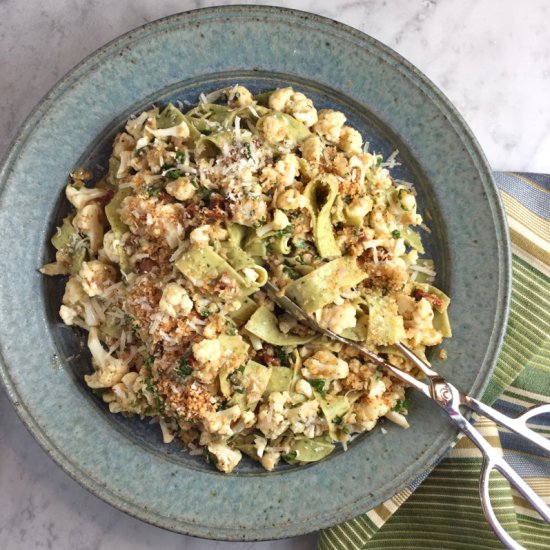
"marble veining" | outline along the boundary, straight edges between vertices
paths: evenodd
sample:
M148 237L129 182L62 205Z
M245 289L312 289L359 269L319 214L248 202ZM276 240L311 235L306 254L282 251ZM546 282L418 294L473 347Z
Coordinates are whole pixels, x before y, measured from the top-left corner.
M484 2L440 0L349 1L307 0L276 2L257 2L274 4L318 13L357 27L395 49L419 68L440 87L455 104L473 130L493 167L501 170L550 171L550 103L548 96L550 72L550 5L544 0L531 0L521 3L514 0L488 0ZM57 467L37 445L18 419L4 392L0 388L0 547L9 550L33 548L139 550L158 546L166 549L227 550L242 548L254 550L280 550L313 548L315 535L280 541L242 544L205 541L175 534L145 524L114 509L87 492ZM23 119L45 92L76 63L107 41L143 23L180 11L218 4L234 4L247 2L227 2L160 0L156 2L121 0L115 3L108 0L50 0L22 2L2 0L0 21L1 99L0 120L4 130L0 136L0 153L4 152Z

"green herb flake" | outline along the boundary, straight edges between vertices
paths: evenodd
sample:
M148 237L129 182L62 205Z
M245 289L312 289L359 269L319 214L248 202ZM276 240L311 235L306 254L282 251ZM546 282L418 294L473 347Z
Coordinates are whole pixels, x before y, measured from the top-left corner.
M295 451L293 451L286 454L283 454L282 457L285 461L290 462L294 461L297 457L297 452Z
M175 372L179 377L184 378L190 375L194 371L189 363L189 358L191 354L191 348L189 348L182 356L179 361L178 366L175 370Z
M300 249L304 248L304 247L306 244L306 240L301 238L297 238L299 239L295 239L294 244L295 248L299 250Z
M393 412L402 413L408 411L410 404L410 399L406 398L401 401L400 401L391 409Z
M289 367L290 367L290 359L288 353L281 347L276 345L275 349L275 353L276 357L280 360L282 366Z
M205 307L206 308L202 308L199 313L204 318L208 318L210 314L210 313L209 309Z
M396 229L392 231L392 237L395 239L399 239L401 235L400 231Z
M184 162L185 158L185 156L184 152L180 151L176 151L175 154L176 160L181 163Z
M350 204L352 201L353 200L351 196L347 195L342 198L342 199L346 204Z
M335 416L332 421L335 424L341 424L343 420L342 416Z
M326 391L325 386L326 380L324 379L310 379L309 382L312 387L322 396L326 396Z
M144 365L145 369L149 372L151 372L152 366L154 362L155 359L153 355L149 355L145 361Z
M287 235L293 234L292 233L295 227L291 224L289 224L289 225L282 229L275 232L276 237L281 238Z
M156 195L161 191L162 187L153 185L149 185L146 187L146 191L149 197Z
M383 159L382 155L377 155L376 166L379 167L382 165Z
M174 170L171 170L165 174L170 180L176 180L182 176L182 172L181 171L177 169L172 169Z
M299 273L298 273L292 268L288 266L283 266L283 272L291 278L291 279L296 280L300 278L301 277Z
M267 219L265 217L253 223L253 228L258 228L264 225L267 221Z
M200 187L197 192L197 193L201 200L205 201L205 202L209 201L211 194L212 196L213 190L204 187Z

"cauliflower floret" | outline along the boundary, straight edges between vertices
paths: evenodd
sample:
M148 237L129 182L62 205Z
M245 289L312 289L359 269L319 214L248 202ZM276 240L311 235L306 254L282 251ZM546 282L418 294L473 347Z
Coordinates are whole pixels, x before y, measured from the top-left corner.
M302 157L309 162L318 163L320 160L323 148L321 140L318 135L312 135L303 141L302 146L301 144Z
M254 445L256 448L256 453L260 459L262 457L264 453L264 452L267 445L267 440L263 437L259 436L255 436L254 441Z
M289 427L290 423L286 418L287 410L286 406L290 398L289 392L284 392L273 392L269 394L267 403L263 403L260 407L258 414L257 427L267 438L272 440L277 438Z
M307 206L308 200L301 193L294 189L288 189L280 193L277 197L277 207L282 209L289 210L294 210L302 208Z
M267 217L268 206L266 202L257 198L248 198L232 203L230 207L234 222L250 227L252 227L265 220Z
M278 452L269 451L264 453L260 459L260 462L265 469L269 471L272 471L280 460L280 453Z
M91 327L88 338L88 347L92 356L92 362L96 370L92 375L85 375L85 380L88 386L93 389L111 387L122 380L123 376L128 373L128 365L121 360L113 357L105 350L99 340L97 328Z
M296 407L289 409L287 416L290 423L290 429L296 434L305 433L306 431L309 438L314 436L315 427L318 417L319 403L315 400L310 400Z
M339 143L340 135L346 119L345 115L343 113L329 109L325 109L318 112L318 122L313 126L313 130L330 142L335 144Z
M268 106L272 109L278 111L283 111L287 103L294 92L290 86L285 88L276 89L269 97Z
M356 402L352 410L352 416L360 431L366 430L367 431L373 429L378 419L388 413L395 404L384 396L373 398L366 396L364 396Z
M373 201L370 197L364 196L354 198L350 204L345 209L346 213L349 217L358 219L362 219L372 210L373 206Z
M103 252L106 258L110 261L114 263L120 263L120 255L118 249L120 242L112 230L111 230L104 234L103 241Z
M311 398L313 394L312 387L306 380L302 379L298 380L295 386L295 390L296 392L301 394L308 398Z
M104 197L109 192L107 189L93 188L88 188L84 186L78 188L71 184L66 186L65 192L66 196L70 203L78 209L82 209L88 202Z
M326 306L322 309L320 321L319 322L322 327L326 328L340 335L346 328L352 328L356 326L356 311L352 304L346 303L342 305L330 305Z
M108 403L110 412L117 413L124 411L136 411L134 405L139 397L138 393L141 388L143 383L142 378L137 372L129 372L122 377L121 381L113 386L111 390L103 393L103 400Z
M202 421L205 429L210 433L225 436L230 436L234 433L231 427L231 423L239 419L241 415L241 409L237 404L227 409L213 412L205 416Z
M71 308L65 305L60 306L59 314L64 323L69 326L72 326L78 318L78 312Z
M370 380L368 394L369 398L373 399L379 397L385 393L387 389L391 386L391 380L387 377L383 377L373 376Z
M219 340L213 340L203 339L203 340L192 345L193 355L198 362L202 364L213 363L219 361L222 356L222 352L221 345Z
M90 298L83 289L80 277L74 276L67 281L63 298L63 305L60 309L60 315L64 321L71 321L67 324L82 326L84 328L95 327L105 321L103 309L99 303L94 298Z
M312 101L303 94L299 92L295 92L291 87L276 90L270 95L268 104L271 109L283 112L290 114L299 121L309 127L317 122L317 112L313 105Z
M405 324L407 338L411 339L413 345L418 345L433 346L441 343L443 339L441 334L433 326L433 319L434 315L432 306L428 300L422 297L416 304L412 317L412 322Z
M93 255L97 254L103 240L103 215L102 208L97 204L88 204L78 211L73 221L73 225L82 233L88 237L90 245L90 251Z
M299 174L300 165L298 157L294 154L286 154L275 164L275 169L281 175L277 178L279 183L287 186L294 185L295 179Z
M91 297L101 295L110 286L116 282L116 272L113 267L98 260L93 260L89 262L83 261L78 275L81 280L82 287L87 295Z
M273 115L267 115L263 120L262 124L262 129L264 137L268 143L278 143L284 140L286 135L287 129L287 124L284 118Z
M135 146L135 141L134 137L124 132L120 132L115 138L113 145L113 155L119 157L120 157L122 153L134 151L133 150Z
M232 108L239 108L249 106L247 105L252 105L254 101L251 93L248 89L243 86L236 86L228 89L226 91L228 98L228 106Z
M276 209L274 213L272 222L265 224L257 229L256 232L259 237L262 237L268 233L272 231L276 231L281 230L285 228L290 225L290 221L287 216L282 210Z
M207 225L203 225L196 228L191 232L189 236L191 244L198 246L207 246L210 240L210 236L211 226Z
M341 150L350 155L359 154L362 152L362 148L363 142L361 134L356 130L348 126L344 126L341 131L339 138L339 146Z
M190 133L189 127L186 121L182 120L178 125L167 128L161 129L155 129L151 128L148 124L145 127L147 131L155 137L159 138L172 137L177 137L185 140L189 137Z
M141 113L141 114L134 118L130 118L127 123L125 128L126 132L136 139L140 138L143 128L145 123L149 117L156 117L158 114L158 109L155 108L149 111L145 111Z
M235 449L232 449L224 443L210 443L208 446L208 450L215 458L216 467L221 471L225 473L231 473L243 456L240 451Z
M273 230L281 230L287 227L287 226L291 224L286 214L282 210L276 209L273 216L272 227Z
M311 357L307 358L304 362L304 366L302 369L302 375L307 379L315 379L319 378L332 379L342 379L347 377L349 373L349 367L347 362L337 357L331 352L327 350L320 350Z
M196 188L191 182L189 177L183 176L169 183L168 183L165 189L167 193L181 201L185 201L190 199L194 196L196 192Z
M194 305L186 290L181 286L174 282L166 284L159 305L159 310L164 312L172 317L185 316L192 310Z
M294 92L285 104L284 111L290 114L299 121L309 127L315 124L318 119L317 110L314 108L312 100L308 98L303 94L299 92Z
M416 213L416 209L417 205L415 196L403 187L395 192L393 202L393 208L395 213L399 216L401 216L401 220L403 224L411 224L416 225L422 223L422 217Z

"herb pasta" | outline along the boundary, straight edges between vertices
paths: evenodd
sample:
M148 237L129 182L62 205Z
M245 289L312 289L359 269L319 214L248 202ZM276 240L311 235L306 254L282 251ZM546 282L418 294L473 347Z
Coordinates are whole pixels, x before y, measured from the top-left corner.
M310 99L289 87L255 95L238 85L201 98L200 104L185 113L170 103L160 111L155 107L130 119L114 141L107 176L91 186L92 174L83 169L73 173L65 194L74 208L52 238L57 260L41 268L45 275L68 275L60 316L66 325L86 328L93 369L84 379L89 387L101 393L111 412L156 419L167 444L177 438L194 454L204 453L222 472L231 473L245 453L270 471L282 460L294 464L318 461L359 433L372 430L382 416L407 427L404 386L352 349L311 332L274 303L262 288L268 278L328 329L364 343L404 370L412 369L392 345L401 340L419 355L451 335L447 312L449 298L431 285L435 274L433 262L418 257L424 252L419 233L412 228L422 223L412 189L392 179L380 155L368 152L358 131L346 125L345 115L332 109L317 110Z

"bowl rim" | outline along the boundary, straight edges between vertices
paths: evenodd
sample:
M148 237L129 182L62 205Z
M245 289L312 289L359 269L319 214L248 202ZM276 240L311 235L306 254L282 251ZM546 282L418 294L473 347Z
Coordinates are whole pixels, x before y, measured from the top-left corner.
M169 15L136 27L113 39L89 54L72 68L47 91L19 126L17 132L0 160L0 204L4 188L20 151L30 136L35 122L45 110L78 79L80 72L88 70L100 62L103 57L133 41L134 36L146 31L153 34L167 23L206 16L236 17L244 11L261 16L269 14L285 14L291 17L306 18L324 26L329 26L375 48L415 77L452 115L462 137L469 142L472 152L476 154L476 167L480 175L486 179L487 186L486 190L494 204L492 215L500 248L498 257L500 282L495 317L501 320L500 325L493 328L484 357L492 357L492 367L476 377L471 394L480 398L491 377L503 340L508 319L511 296L511 248L505 212L488 162L476 138L458 110L442 91L422 72L400 54L373 37L357 29L324 16L296 9L264 5L235 4L194 9ZM139 507L110 492L90 478L57 447L52 443L31 414L20 400L15 384L11 380L8 365L0 347L0 378L18 415L27 429L44 450L69 476L92 493L123 512L164 529L215 540L251 541L276 539L306 533L303 529L289 529L290 534L279 534L269 533L269 538L257 537L247 538L226 532L218 538L211 530L206 534L199 526L186 524L185 529L179 528L170 523L170 519L152 515ZM445 453L440 456L434 456L430 469L443 457ZM382 501L392 495L383 495Z

